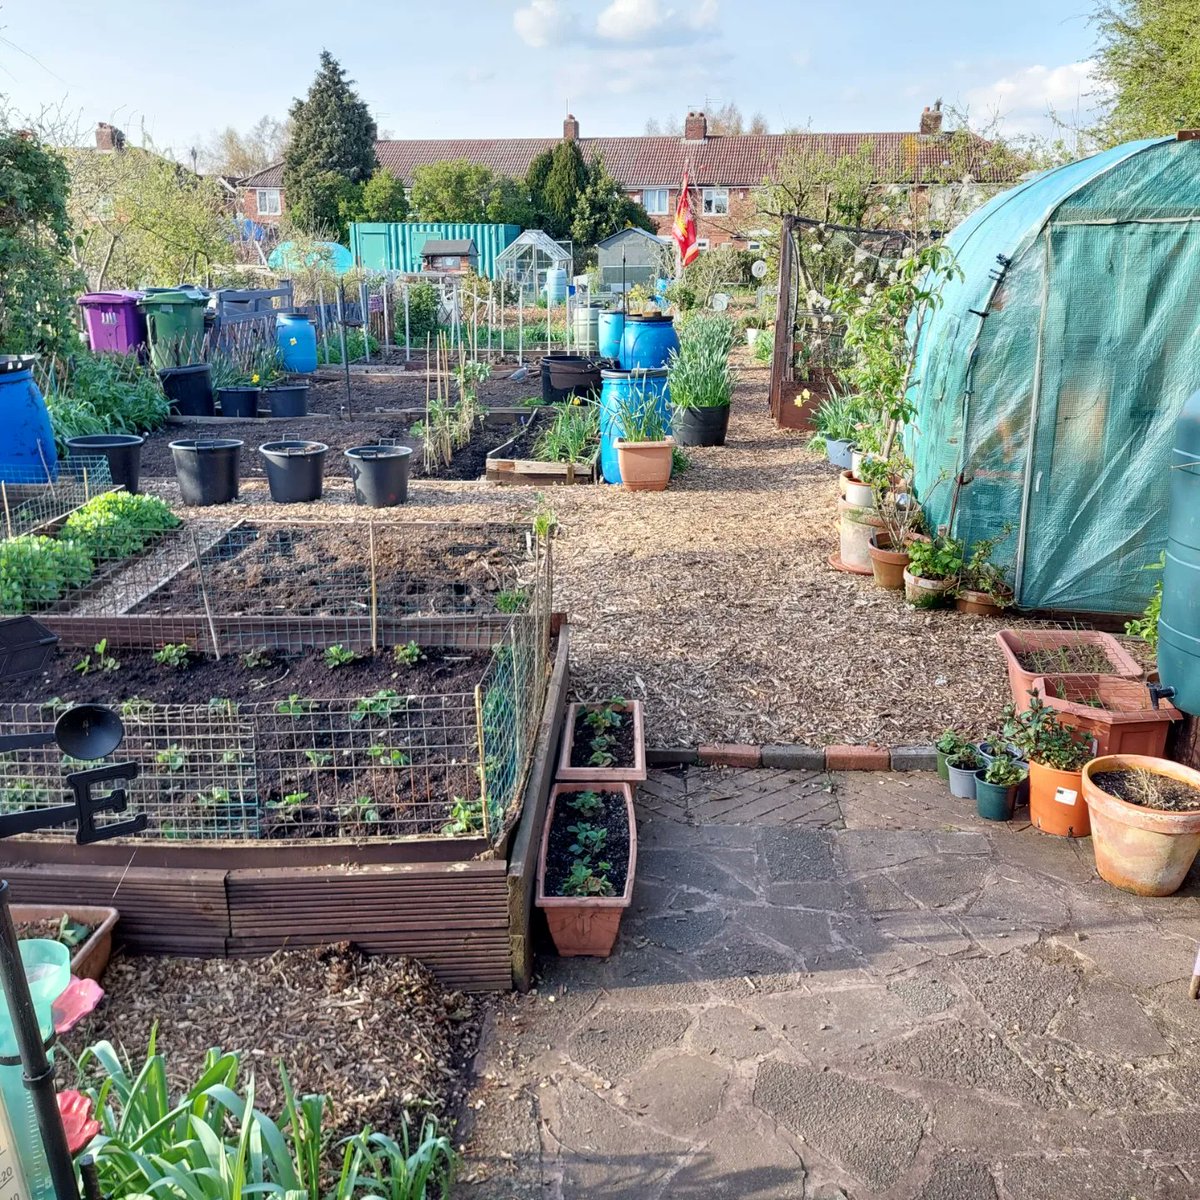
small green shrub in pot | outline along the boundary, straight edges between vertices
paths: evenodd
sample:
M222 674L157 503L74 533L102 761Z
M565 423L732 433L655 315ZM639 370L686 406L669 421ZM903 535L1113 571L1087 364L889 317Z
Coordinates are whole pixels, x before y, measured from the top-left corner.
M1006 787L1018 785L1023 781L1027 773L1027 768L1007 755L1000 755L992 760L983 770L984 781L988 783Z
M1015 762L1006 755L1000 755L977 773L975 786L977 811L982 819L1003 821L1011 819L1015 805L1018 791L1027 773L1027 768L1022 764Z
M935 744L937 755L937 772L941 778L948 779L947 766L947 758L969 744L969 739L953 729L947 729L940 735Z
M910 562L904 576L906 598L918 608L932 608L944 604L955 585L962 566L962 541L941 534L927 540L913 540L908 547Z
M1079 771L1093 756L1092 739L1085 733L1062 723L1055 714L1044 702L1036 689L1031 689L1029 708L1019 713L1013 704L1005 705L1002 732L1005 739L1022 752L1027 760L1057 771L1070 772Z

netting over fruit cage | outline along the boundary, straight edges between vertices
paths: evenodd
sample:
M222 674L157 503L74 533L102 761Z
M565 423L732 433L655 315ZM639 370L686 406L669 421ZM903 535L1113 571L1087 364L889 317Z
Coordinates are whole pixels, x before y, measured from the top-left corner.
M127 695L138 648L181 644L194 662L160 668L176 692L208 677L199 669L221 649L223 692L180 705L147 695L115 703L128 732L114 760L137 762L140 774L130 787L132 809L149 814L151 827L138 837L178 840L355 839L448 836L499 837L517 812L541 716L549 661L552 567L549 542L524 527L506 526L265 524L224 529L185 527L167 532L142 561L166 562L182 546L183 565L162 582L162 570L124 571L99 587L110 603L85 598L92 611L40 611L38 620L93 651L101 638L114 667L96 676L90 696ZM64 774L79 765L51 746L0 758L0 812L62 803ZM0 706L0 721L17 733L45 729L70 702L53 699ZM291 671L316 652L317 682L306 687L287 682ZM130 580L160 580L151 593ZM151 692L171 693L152 676Z

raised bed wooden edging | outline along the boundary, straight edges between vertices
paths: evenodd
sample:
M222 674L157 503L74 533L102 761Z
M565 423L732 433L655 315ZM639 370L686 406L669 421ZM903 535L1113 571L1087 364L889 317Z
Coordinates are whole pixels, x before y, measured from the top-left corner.
M588 461L581 463L565 463L513 458L506 455L507 449L524 431L520 429L504 443L488 453L486 463L486 480L504 486L549 486L594 483L598 481L599 446ZM530 409L533 414L538 409Z

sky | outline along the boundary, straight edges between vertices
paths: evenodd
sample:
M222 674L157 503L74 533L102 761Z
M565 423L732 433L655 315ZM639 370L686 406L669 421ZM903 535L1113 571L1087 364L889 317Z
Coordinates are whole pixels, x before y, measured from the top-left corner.
M223 125L247 128L266 113L279 119L307 88L323 47L340 60L386 135L403 138L558 136L568 108L579 119L583 136L642 134L647 118L681 119L688 110L735 101L744 113L762 112L773 129L807 126L820 131L913 130L922 107L938 99L968 113L977 125L998 117L1007 133L1052 133L1049 109L1074 120L1094 107L1092 0L967 0L941 5L924 0L387 0L103 0L0 0L0 94L20 114L58 106L86 133L102 119L181 157Z

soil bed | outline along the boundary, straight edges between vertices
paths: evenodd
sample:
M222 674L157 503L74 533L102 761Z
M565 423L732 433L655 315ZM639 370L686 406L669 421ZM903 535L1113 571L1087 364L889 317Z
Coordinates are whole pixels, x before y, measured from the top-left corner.
M570 767L584 767L596 765L590 762L593 738L603 732L616 740L606 750L614 756L614 761L608 766L616 768L627 768L635 766L635 735L631 713L619 713L621 724L603 731L595 730L587 723L588 708L579 709L574 724Z
M546 896L561 896L563 886L574 864L580 856L570 850L576 836L568 827L582 823L605 829L607 834L603 847L594 857L596 874L606 874L612 886L612 895L620 896L624 893L628 869L630 838L627 807L623 793L595 790L604 804L600 811L584 816L571 807L570 801L587 789L581 789L577 792L559 792L548 840L544 887ZM601 872L598 865L602 862L612 864L607 871Z
M1103 649L1094 645L1065 643L1058 647L1042 647L1017 654L1017 661L1023 670L1039 675L1076 674L1114 674L1116 669Z
M403 957L367 957L349 946L277 953L269 959L239 959L115 958L105 974L106 999L97 1011L64 1037L72 1056L101 1039L109 1040L140 1067L152 1029L157 1025L158 1051L164 1055L174 1095L197 1081L210 1046L243 1053L241 1085L254 1073L256 1108L278 1118L283 1104L278 1065L284 1063L297 1094L318 1093L328 1095L327 1131L338 1138L356 1133L366 1124L398 1138L406 1114L417 1129L426 1110L448 1124L456 1119L465 1089L464 1069L477 1044L481 1005L461 993L445 991L421 964ZM59 1069L71 1087L69 1063Z
M68 921L66 928L69 937L62 937L64 930L60 919L48 919L32 922L14 922L18 939L41 939L64 942L72 951L86 941L95 928L81 922Z
M1132 770L1121 770L1096 773L1091 776L1093 783L1102 790L1130 804L1166 812L1191 812L1200 810L1200 791L1182 782L1155 773Z
M531 418L510 445L505 445L502 457L506 459L521 460L535 460L534 448L538 440L552 422L554 415L533 408Z

